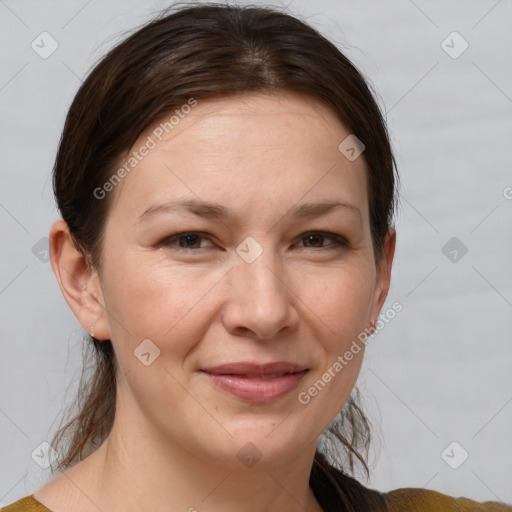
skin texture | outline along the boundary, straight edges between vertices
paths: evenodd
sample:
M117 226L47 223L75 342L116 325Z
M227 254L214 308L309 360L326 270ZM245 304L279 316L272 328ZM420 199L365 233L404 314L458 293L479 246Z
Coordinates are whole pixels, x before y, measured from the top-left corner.
M395 232L390 228L383 259L376 265L370 232L365 163L362 156L350 162L337 148L349 134L330 110L318 102L299 95L259 94L199 102L111 192L111 206L105 230L99 269L90 269L73 245L64 221L56 221L51 231L52 266L67 301L83 327L100 339L112 339L118 365L118 401L113 432L96 452L37 491L34 496L55 512L101 510L112 512L132 510L265 511L321 510L307 484L317 440L343 406L356 383L365 347L305 406L297 398L324 374L378 316L387 295L395 243ZM258 363L281 361L297 363L309 369L296 390L271 403L249 403L216 387L200 368L239 361ZM231 210L235 218L203 217L187 211L171 211L162 205L177 199L217 203ZM302 219L289 213L299 205L334 201L352 205ZM145 338L159 348L161 354L147 367L133 353ZM250 251L263 250L250 264L236 250L247 237L252 237ZM244 446L262 458L249 469L236 455ZM170 236L189 232L204 233L184 247ZM151 134L153 126L131 148L139 149ZM345 238L347 245L339 245L323 231ZM318 238L306 237L314 231Z

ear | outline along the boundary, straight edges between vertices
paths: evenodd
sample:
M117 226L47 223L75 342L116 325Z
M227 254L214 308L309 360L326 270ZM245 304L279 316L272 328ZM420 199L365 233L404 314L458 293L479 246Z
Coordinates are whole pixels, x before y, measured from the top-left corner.
M92 333L96 339L103 340L110 339L110 335L99 276L97 272L78 248L65 221L61 219L55 222L50 231L50 255L52 268L65 299L85 331Z
M374 327L377 322L380 312L388 294L390 284L392 264L394 256L396 243L396 231L390 226L384 242L382 258L377 264L377 274L372 306L370 314L370 324Z

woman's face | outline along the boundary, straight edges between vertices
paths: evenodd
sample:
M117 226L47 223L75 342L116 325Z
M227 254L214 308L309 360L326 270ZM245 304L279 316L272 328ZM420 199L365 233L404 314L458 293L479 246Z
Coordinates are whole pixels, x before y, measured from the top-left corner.
M236 463L236 455L262 456L262 463L285 460L304 448L309 450L344 405L356 381L365 349L352 344L379 312L387 292L389 273L376 267L370 233L366 168L363 158L348 159L337 147L350 134L324 105L298 95L255 95L199 102L165 130L157 123L142 135L129 152L137 151L141 161L114 186L102 249L99 277L101 299L107 314L97 337L111 338L119 366L118 421L202 457Z

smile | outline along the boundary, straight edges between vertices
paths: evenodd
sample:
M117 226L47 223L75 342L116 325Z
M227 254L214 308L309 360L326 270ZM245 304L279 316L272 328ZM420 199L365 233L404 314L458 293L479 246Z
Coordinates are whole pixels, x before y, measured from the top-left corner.
M247 402L260 403L267 403L279 400L295 389L309 370L308 368L296 364L279 362L260 365L249 363L232 363L201 370L216 387Z

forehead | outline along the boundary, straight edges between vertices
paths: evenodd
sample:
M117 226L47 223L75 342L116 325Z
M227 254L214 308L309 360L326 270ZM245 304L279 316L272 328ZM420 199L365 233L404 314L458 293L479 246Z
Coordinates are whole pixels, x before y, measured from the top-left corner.
M268 201L289 198L296 201L305 194L323 194L334 187L349 196L359 195L356 200L365 200L366 188L366 172L363 157L351 162L339 152L338 145L350 134L332 111L320 102L304 95L287 94L257 94L197 101L193 107L179 109L165 115L142 134L120 164L126 163L137 152L140 157L115 192L121 202L128 200L134 208L142 208L149 203L187 194L206 199L229 200L245 197L252 200L263 200L263 193ZM146 146L145 156L140 156Z
M254 142L259 150L285 147L297 141L303 143L295 149L300 151L305 139L323 146L327 145L336 149L340 135L346 131L333 112L322 103L315 99L295 93L265 94L243 95L196 101L195 107L187 108L186 102L169 114L165 115L144 132L139 139L139 144L149 137L159 145L158 149L164 151L170 146L175 152L185 145L216 142L207 146L210 151L216 146L220 148L232 148L243 154L245 150L253 149L245 143Z

